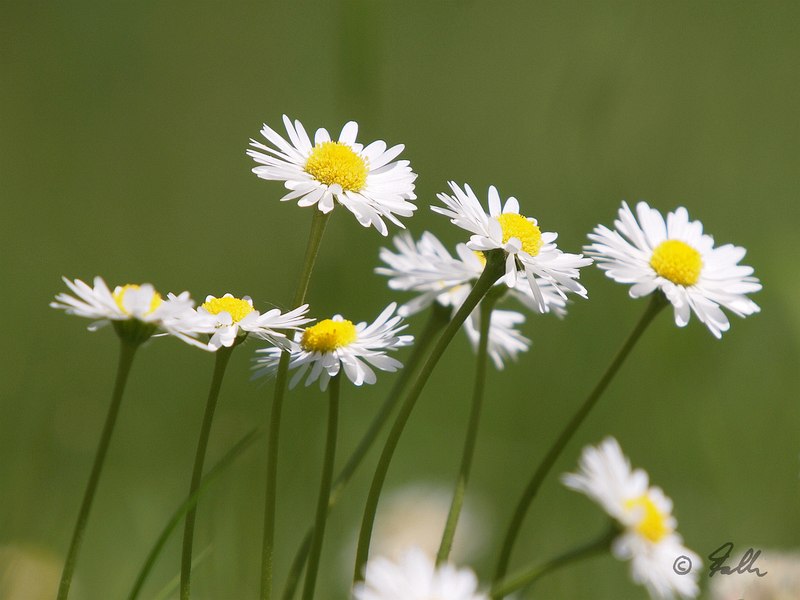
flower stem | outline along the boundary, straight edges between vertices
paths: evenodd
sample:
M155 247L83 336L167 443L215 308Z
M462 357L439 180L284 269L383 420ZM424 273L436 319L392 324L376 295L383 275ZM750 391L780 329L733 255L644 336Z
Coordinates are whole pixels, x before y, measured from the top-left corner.
M263 434L262 430L253 429L242 438L212 467L202 479L199 486L175 511L162 531L148 555L137 577L127 600L136 600L150 572L168 539L186 513L195 506L200 497L214 480L237 458Z
M416 370L420 362L425 355L435 337L448 322L451 312L451 308L435 303L427 323L420 335L416 337L411 353L405 363L404 368L400 371L390 392L372 421L369 427L333 484L328 504L328 510L332 509L338 501L342 493L369 450L394 409L407 383ZM308 555L314 530L313 525L307 532L293 560L282 597L285 600L289 600L293 598Z
M268 438L264 519L262 545L260 599L269 600L272 595L272 575L274 547L275 519L277 499L277 470L279 439L283 400L287 383L290 352L283 352L280 359L276 376L270 420ZM300 280L291 306L296 307L304 303L315 261L330 213L325 214L315 208Z
M489 293L480 304L480 334L476 360L475 377L472 402L461 462L454 492L436 560L437 567L448 560L463 503L475 449L485 386L489 334L492 313L497 297Z
M58 592L57 600L66 600L69 594L72 578L85 529L117 417L128 377L138 345L120 338L120 351L115 383L109 408L96 452L93 465L76 522L61 578Z
M189 493L190 498L196 493L200 486L208 441L218 398L227 365L234 347L222 347L217 350L214 369L195 457ZM182 550L180 600L189 600L190 596L193 539L196 516L196 504L187 513L185 523Z
M341 372L331 379L328 423L325 455L323 463L323 469L317 505L313 537L309 555L308 564L302 598L306 600L313 600L320 559L328 511L337 439L338 418Z
M541 577L554 571L561 567L604 551L608 550L613 540L619 533L618 529L613 526L600 537L588 543L568 551L543 564L533 566L507 578L495 585L491 591L491 600L500 600L509 594L533 583Z
M493 250L486 253L487 262L484 270L466 299L442 333L433 349L421 369L403 404L388 435L373 478L364 512L360 531L354 571L354 583L363 581L377 506L381 492L395 449L416 402L440 358L460 327L484 296L504 273L504 252L500 250Z
M506 574L512 550L526 513L538 492L541 485L566 445L595 405L653 319L669 303L662 293L656 293L653 297L639 321L601 378L554 442L535 471L520 499L507 529L495 573L494 582L500 581Z

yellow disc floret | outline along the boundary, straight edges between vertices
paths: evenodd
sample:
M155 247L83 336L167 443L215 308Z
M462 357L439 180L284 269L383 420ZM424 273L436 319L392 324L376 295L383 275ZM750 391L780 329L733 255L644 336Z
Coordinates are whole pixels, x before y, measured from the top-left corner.
M700 253L695 249L684 242L677 240L666 240L658 245L655 249L649 263L659 276L663 277L676 284L686 286L694 285L698 281L703 265Z
M325 319L310 327L305 329L300 342L302 349L309 352L315 352L327 353L348 345L355 341L357 334L356 328L352 322L348 320L337 321L329 319Z
M344 191L360 191L365 185L368 171L366 161L353 151L349 145L339 142L328 141L316 145L312 150L305 164L305 171L311 175L318 181L327 185L339 184Z
M507 243L512 238L516 238L520 240L522 244L522 250L532 256L536 256L542 245L541 232L537 225L536 225L520 214L514 213L505 213L496 218L501 226L503 234L503 244Z
M141 286L134 284L125 284L127 285L117 287L112 294L113 299L120 310L126 315L130 314L124 305L124 299L126 292L134 290L139 290ZM158 292L154 292L151 301L149 309L145 314L148 315L154 312L161 304L163 300L162 296Z
M203 303L201 307L211 314L218 314L226 312L230 314L233 322L238 322L254 310L253 306L246 300L237 298L230 296L226 296L221 298L213 298Z
M637 498L626 501L625 507L630 510L637 509L641 511L642 515L641 519L635 527L636 531L645 538L652 542L657 543L672 531L667 522L670 515L662 513L650 497L646 494Z

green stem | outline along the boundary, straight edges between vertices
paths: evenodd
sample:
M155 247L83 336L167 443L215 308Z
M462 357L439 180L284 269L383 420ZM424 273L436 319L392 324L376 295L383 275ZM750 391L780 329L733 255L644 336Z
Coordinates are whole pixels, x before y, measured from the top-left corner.
M416 337L411 353L397 377L389 394L373 419L369 427L333 484L329 500L329 511L337 503L342 493L369 450L394 409L408 381L415 372L420 362L425 355L435 337L448 322L452 309L435 303L432 308L430 316L424 330ZM308 555L314 530L313 525L307 532L293 560L282 596L283 600L289 600L293 598Z
M330 381L330 395L328 423L325 454L319 494L317 505L313 538L308 561L308 567L302 596L303 600L313 600L327 518L336 448L341 374L337 374Z
M206 452L217 401L226 369L234 347L222 347L217 350L214 369L195 457L189 493L190 497L196 493L200 486ZM185 523L182 550L180 600L189 600L190 596L192 557L193 540L197 506L193 506L187 513Z
M422 390L448 345L465 320L504 272L504 252L500 250L493 250L486 253L487 262L483 272L466 299L445 329L425 362L398 413L388 436L373 477L364 512L360 531L354 571L354 583L363 581L377 506L385 478L395 450L407 421Z
M276 506L277 502L277 471L279 439L283 400L285 395L290 357L289 352L283 352L278 365L271 412L268 438L264 519L262 545L260 599L269 600L272 595L273 564ZM291 306L296 307L304 303L315 261L330 213L325 214L315 208L300 280Z
M469 477L476 444L485 386L489 335L492 312L497 298L489 293L480 305L480 334L476 360L474 390L468 425L459 472L451 504L436 559L437 567L448 560L460 514Z
M58 592L57 600L66 600L69 594L72 578L85 529L117 417L128 377L138 345L120 338L120 350L116 378L110 405L95 456L93 465L76 522L61 578Z
M491 592L491 600L500 600L509 594L533 583L544 575L551 573L561 567L604 551L608 550L615 537L619 534L619 530L613 525L608 531L595 540L566 552L541 565L535 565L505 579L494 586Z
M264 433L254 428L242 438L214 465L202 479L196 491L191 495L177 508L162 531L148 555L136 579L133 587L127 600L136 600L150 572L167 541L186 513L195 506L197 502L213 481L246 449Z
M494 582L500 581L506 574L513 547L525 516L541 485L566 445L595 405L653 319L668 303L662 293L653 294L652 299L636 326L599 381L550 448L535 471L520 499L507 529L495 573Z

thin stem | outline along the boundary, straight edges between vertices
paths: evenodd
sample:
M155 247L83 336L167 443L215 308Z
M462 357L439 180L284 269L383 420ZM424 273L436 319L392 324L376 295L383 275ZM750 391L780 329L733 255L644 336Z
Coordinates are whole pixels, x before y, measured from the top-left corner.
M504 252L500 250L486 252L487 262L483 272L466 299L445 329L421 369L403 404L390 431L376 469L369 492L362 520L354 570L354 583L363 581L377 506L385 478L395 450L408 419L421 392L439 360L452 339L468 316L494 284L504 273Z
M199 499L211 484L224 470L262 435L264 431L253 429L242 438L204 475L197 490L187 498L175 511L162 531L148 555L137 577L127 600L136 600L159 555L170 536L187 512L194 507Z
M313 600L314 592L319 565L327 517L336 448L341 374L337 374L330 380L330 394L328 423L325 456L317 505L313 538L309 556L308 566L302 598L306 600Z
M369 427L333 484L328 505L328 510L332 509L338 501L342 493L369 450L394 409L401 394L430 347L435 337L449 321L451 309L435 302L432 308L430 317L423 331L416 337L411 353L405 363L404 368L400 371L390 392L372 421ZM312 525L307 532L293 560L282 597L285 600L289 600L293 598L308 555L314 530Z
M272 590L275 523L277 496L277 471L279 439L283 401L287 383L290 352L283 352L278 365L271 412L268 438L264 519L262 545L260 599L267 600L271 598ZM330 213L325 214L315 208L300 279L291 305L296 308L304 303L315 261Z
M467 432L454 493L436 559L437 567L448 560L463 503L475 449L485 386L489 335L492 312L497 298L489 293L480 305L480 334L476 360L474 387Z
M65 562L57 596L57 600L66 600L69 594L72 578L85 529L117 417L128 377L138 345L120 338L120 351L115 383L109 408L96 452L93 465L80 508Z
M588 543L568 551L540 565L535 565L505 579L494 586L491 592L491 600L499 600L509 594L533 583L543 576L553 572L561 567L604 551L608 550L613 540L619 533L618 529L613 526L600 537Z
M189 493L190 498L199 489L202 477L203 467L211 428L218 398L226 368L233 350L233 347L222 347L217 350L214 369L195 457ZM181 600L189 600L190 596L193 539L196 516L196 505L188 510L185 523L182 551L180 596Z
M535 471L520 499L507 529L495 573L494 582L500 581L506 574L512 550L524 518L542 483L566 445L595 405L653 319L668 303L662 293L656 293L639 321L599 381L550 448Z

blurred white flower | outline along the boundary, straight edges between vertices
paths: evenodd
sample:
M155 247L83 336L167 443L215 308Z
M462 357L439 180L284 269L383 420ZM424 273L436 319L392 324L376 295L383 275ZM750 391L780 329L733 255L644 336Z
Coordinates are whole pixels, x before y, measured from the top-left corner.
M659 487L650 487L647 473L640 469L633 469L614 438L607 438L597 447L586 447L582 453L579 473L562 475L562 481L567 487L582 492L599 504L624 529L612 544L612 552L619 560L630 560L632 578L636 584L645 585L652 599L671 599L677 595L684 598L693 598L698 595L697 576L702 569L700 557L684 546L680 535L675 531L677 523L672 514L672 502ZM683 556L689 558L693 566L688 574L677 574L674 568L676 559Z
M327 129L317 129L313 144L299 120L292 121L284 115L283 120L289 141L265 124L260 132L272 145L267 145L252 139L247 154L261 165L251 169L261 179L285 181L285 187L291 191L283 197L282 201L297 200L300 207L316 205L321 212L327 213L334 209L335 201L351 211L362 226L374 226L383 236L388 233L383 217L403 228L396 215L409 218L417 207L410 200L415 200L414 183L417 176L411 169L407 160L394 160L405 148L401 144L387 149L386 143L380 140L371 143L365 147L355 141L359 127L353 120L344 125L337 141L332 141Z
M479 583L473 571L469 569L459 569L448 563L437 568L432 558L418 548L411 548L396 562L380 556L369 561L366 568L366 581L356 585L353 594L354 600L488 600L488 596L478 591Z
M660 289L674 308L675 323L680 327L687 325L692 311L704 323L716 338L731 327L722 307L741 317L760 312L760 307L745 295L762 289L759 280L752 276L752 267L737 264L747 254L744 248L728 244L715 248L713 237L704 233L701 221L690 221L687 210L680 207L663 218L660 212L643 202L636 204L636 218L624 201L614 223L615 231L599 224L588 236L594 243L585 247L586 253L596 257L598 266L605 271L608 277L620 283L633 284L629 291L631 298L643 297Z
M4 546L0 546L0 597L4 600L52 600L57 594L61 573L62 565L60 560L46 551L23 546L9 544Z

